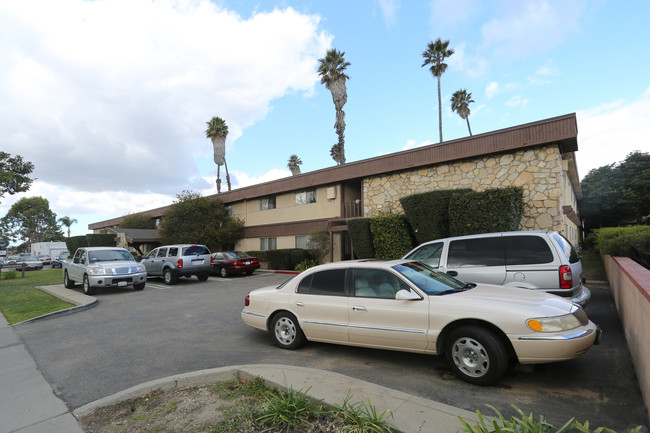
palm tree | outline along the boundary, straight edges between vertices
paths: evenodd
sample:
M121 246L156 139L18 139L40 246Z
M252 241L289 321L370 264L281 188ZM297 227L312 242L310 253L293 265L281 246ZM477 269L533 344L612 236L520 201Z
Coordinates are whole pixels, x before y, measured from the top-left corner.
M319 59L320 65L317 71L321 77L321 84L325 84L327 88L331 92L336 111L336 121L334 126L339 138L338 144L340 152L340 156L338 162L340 165L345 163L344 135L345 127L345 113L342 108L347 101L346 79L350 77L344 73L345 69L351 64L344 59L345 52L340 52L333 48L326 52L325 58Z
M300 166L302 163L302 161L296 154L292 154L289 159L287 164L288 168L290 168L292 175L296 175L301 174Z
M231 189L231 185L225 157L225 142L228 132L228 128L225 121L219 117L214 117L209 121L207 123L207 128L205 132L207 138L211 139L213 144L214 160L217 165L217 181L216 181L218 193L221 191L220 166L225 164L226 174L226 178L229 192Z
M71 225L72 225L78 222L76 219L72 219L67 216L65 216L60 218L59 217L58 222L62 225L66 227L67 227L67 236L70 237L70 233L71 233L70 229Z
M461 118L466 120L470 136L472 136L472 134L468 117L470 114L469 104L475 102L472 98L472 94L467 92L466 89L460 89L454 93L451 99L451 106L452 112L456 111Z
M341 147L339 143L335 143L331 148L330 151L330 155L335 162L339 165L343 164L346 161L342 160Z
M454 53L454 50L448 48L449 40L443 41L439 38L434 42L430 42L427 46L427 50L421 53L425 60L421 67L429 65L431 73L437 78L439 113L439 122L440 142L442 143L443 139L442 130L442 125L441 84L441 76L445 71L448 65L443 61Z

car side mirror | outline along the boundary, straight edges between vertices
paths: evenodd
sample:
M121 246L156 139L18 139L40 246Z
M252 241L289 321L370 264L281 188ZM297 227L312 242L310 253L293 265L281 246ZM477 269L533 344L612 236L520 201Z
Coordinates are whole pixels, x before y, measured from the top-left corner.
M395 298L397 300L419 300L422 298L416 294L411 291L403 289L397 292Z

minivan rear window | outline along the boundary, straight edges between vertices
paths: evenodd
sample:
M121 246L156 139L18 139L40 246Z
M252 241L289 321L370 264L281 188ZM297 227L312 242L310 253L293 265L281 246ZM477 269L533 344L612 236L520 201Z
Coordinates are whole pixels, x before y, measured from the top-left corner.
M458 240L450 242L447 267L466 267L489 266L505 266L505 257L503 248L503 244L500 237L487 237L482 238Z
M183 256L198 255L206 254L210 254L210 252L206 246L200 245L191 245L193 246L186 247L184 251L183 252Z
M562 250L569 263L573 264L579 262L580 258L577 252L570 242L565 237L558 233L553 233L552 235L555 240Z
M504 236L505 243L506 265L522 265L552 263L554 259L549 246L545 240L538 236L533 235L531 236Z

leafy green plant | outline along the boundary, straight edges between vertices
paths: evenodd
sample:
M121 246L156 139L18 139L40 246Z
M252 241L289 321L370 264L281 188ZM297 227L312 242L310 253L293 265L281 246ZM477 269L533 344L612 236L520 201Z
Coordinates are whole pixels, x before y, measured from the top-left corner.
M387 416L393 417L392 411L386 410L380 413L371 403L369 399L367 403L363 401L359 401L355 403L349 403L353 396L349 390L348 393L341 406L335 406L334 412L344 425L341 429L342 432L365 433L392 433L396 428L386 421Z
M523 214L524 207L522 187L493 188L480 192L459 193L452 195L449 205L450 236L457 236L484 233L518 230Z
M310 389L295 391L292 387L286 393L276 392L268 392L262 408L261 414L257 419L257 424L279 429L283 429L287 432L292 428L306 427L312 424L309 420L328 414L321 404L321 400L315 401L306 396L306 392Z
M16 279L18 274L17 273L16 271L5 271L7 272L3 272L1 276L3 280L9 280Z
M403 215L387 214L371 218L370 223L370 227L372 235L373 243L377 258L382 259L395 259L401 257L412 249L413 245L410 228L406 219Z
M616 256L628 257L650 270L650 226L634 226L632 227L622 227L602 228L595 231L597 245L601 253Z
M509 420L505 417L493 406L487 405L497 416L493 419L485 417L477 410L478 421L472 426L461 417L459 419L463 425L463 432L468 433L559 433L567 433L576 430L581 433L617 433L606 427L600 427L594 430L590 430L588 421L583 424L578 423L572 418L559 428L548 422L540 415L536 420L532 413L527 415L520 409L516 406L512 406L516 412L520 415L520 419L513 415ZM627 433L638 433L642 427L639 426L634 429L630 429Z
M305 260L297 265L296 264L295 271L302 272L308 269L317 265L317 262L313 260Z
M361 259L374 258L376 254L373 244L370 224L371 218L353 218L347 220L348 231L354 251L355 256Z

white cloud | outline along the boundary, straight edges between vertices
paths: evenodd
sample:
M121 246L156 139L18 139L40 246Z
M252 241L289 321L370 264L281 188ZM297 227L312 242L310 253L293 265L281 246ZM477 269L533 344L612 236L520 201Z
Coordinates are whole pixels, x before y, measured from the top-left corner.
M0 89L0 141L7 152L21 155L36 165L35 176L42 181L80 191L142 191L141 178L146 173L166 173L151 176L149 186L160 193L175 193L186 184L197 172L196 158L211 153L211 147L203 135L206 121L216 115L225 119L229 127L228 146L233 146L243 129L266 117L271 101L289 92L311 93L318 82L316 63L333 38L319 29L319 16L301 14L290 8L256 13L245 19L206 0L179 1L119 0L63 0L59 2L44 1L4 2L0 4Z
M402 148L401 150L408 150L417 148L429 145L434 144L432 141L428 140L423 141L418 143L417 141L413 139L409 139Z
M386 27L390 29L395 27L397 24L397 15L401 7L401 0L376 0L376 4L377 4L379 8Z
M505 105L511 107L524 107L528 104L528 99L521 96L522 95L517 95L505 102Z
M499 83L494 81L489 83L485 90L486 96L489 100L493 97L498 93L499 89Z
M622 162L630 152L638 151L649 152L648 136L650 137L650 88L637 99L629 102L623 101L616 101L577 112L578 128L578 143L577 162L581 178L585 176L590 170L614 163Z

